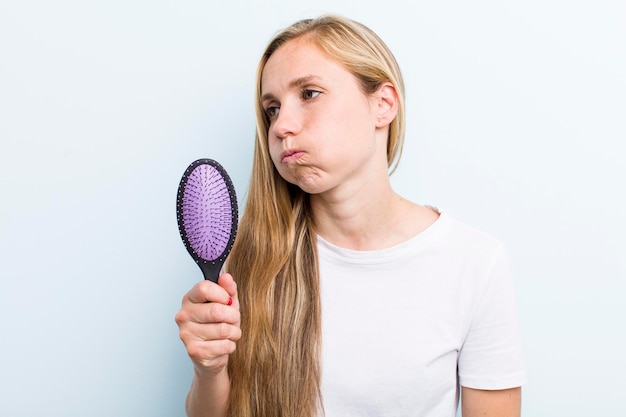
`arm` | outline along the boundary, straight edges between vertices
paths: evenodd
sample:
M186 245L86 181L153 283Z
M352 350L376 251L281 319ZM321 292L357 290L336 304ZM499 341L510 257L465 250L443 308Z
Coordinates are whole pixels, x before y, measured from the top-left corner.
M235 349L236 343L241 336L239 306L235 282L230 274L223 274L216 284L210 281L199 282L184 296L181 309L176 315L176 321L180 330L180 336L194 365L194 376L186 402L187 415L191 417L225 417L228 410L230 383L227 368L229 356Z
M527 379L523 359L522 345L517 316L517 308L514 284L506 250L501 247L490 269L489 278L476 306L468 332L463 344L458 363L459 381L462 387L461 400L463 417L486 417L490 416L503 417L519 417L521 413L521 386L525 384Z
M521 417L521 387L501 390L481 390L462 387L462 393L461 397L462 407L462 417Z
M223 368L218 374L212 377L206 377L202 376L195 370L191 388L186 399L186 412L189 417L225 417L227 413L230 387L230 380L226 368Z

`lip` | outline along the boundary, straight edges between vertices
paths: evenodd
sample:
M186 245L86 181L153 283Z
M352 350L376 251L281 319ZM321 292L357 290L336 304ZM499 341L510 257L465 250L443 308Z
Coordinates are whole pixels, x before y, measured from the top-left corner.
M303 151L297 150L285 150L285 151L281 153L281 162L284 164L288 164L293 162L300 158L304 153Z

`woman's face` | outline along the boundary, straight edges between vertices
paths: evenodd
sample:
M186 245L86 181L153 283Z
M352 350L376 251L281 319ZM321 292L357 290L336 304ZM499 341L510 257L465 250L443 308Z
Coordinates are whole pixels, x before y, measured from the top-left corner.
M382 167L386 176L386 131L382 132L377 128L376 101L371 97L363 93L356 78L343 67L328 56L314 44L307 40L298 38L285 43L274 52L266 64L261 77L261 103L270 121L268 140L271 158L281 176L287 181L297 185L307 193L318 194L363 183L376 167Z

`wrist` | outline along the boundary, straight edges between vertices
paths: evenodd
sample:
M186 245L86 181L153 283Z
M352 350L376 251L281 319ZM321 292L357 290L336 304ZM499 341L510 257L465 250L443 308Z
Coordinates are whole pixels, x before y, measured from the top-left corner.
M227 360L226 363L217 367L213 366L204 366L201 364L194 363L194 378L201 380L206 380L208 381L216 379L220 379L225 377L228 378Z

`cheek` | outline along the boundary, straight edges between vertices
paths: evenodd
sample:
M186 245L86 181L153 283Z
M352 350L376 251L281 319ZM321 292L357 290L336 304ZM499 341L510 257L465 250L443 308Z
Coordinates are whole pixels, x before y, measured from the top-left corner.
M281 142L277 140L273 140L270 138L268 142L268 146L271 159L275 167L280 170L281 166L280 162L282 150L282 146Z

